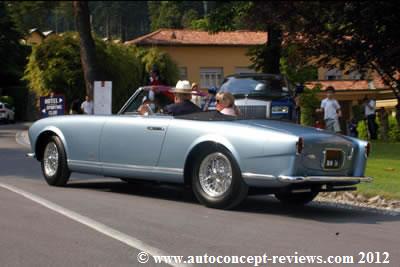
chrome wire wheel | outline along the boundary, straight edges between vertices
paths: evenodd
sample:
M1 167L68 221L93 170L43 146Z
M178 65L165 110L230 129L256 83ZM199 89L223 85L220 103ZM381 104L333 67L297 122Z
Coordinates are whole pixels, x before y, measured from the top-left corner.
M58 149L55 143L54 142L50 142L46 145L43 159L45 175L49 176L53 176L57 173L59 160L59 154Z
M229 189L231 185L232 181L232 168L230 160L224 154L219 152L215 152L206 156L202 161L200 165L199 172L199 181L201 187L205 193L212 197L219 197L225 194Z

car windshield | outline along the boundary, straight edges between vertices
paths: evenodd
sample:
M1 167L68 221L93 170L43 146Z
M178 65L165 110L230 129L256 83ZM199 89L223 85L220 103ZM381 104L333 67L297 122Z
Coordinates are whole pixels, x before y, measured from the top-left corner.
M244 96L267 97L280 97L289 95L289 90L288 86L283 78L279 76L274 76L270 76L250 77L231 77L227 78L221 86L220 89L221 92L229 92L237 97Z
M139 109L143 105L148 105L152 109L152 113L163 114L163 109L169 104L173 103L173 96L168 90L156 88L145 87L139 90L135 96L135 97L131 99L126 106L122 108L120 114L137 114Z

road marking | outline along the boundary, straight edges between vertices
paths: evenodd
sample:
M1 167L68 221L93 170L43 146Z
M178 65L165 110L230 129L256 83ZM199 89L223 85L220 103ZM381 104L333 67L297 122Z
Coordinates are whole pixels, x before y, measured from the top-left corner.
M27 132L25 131L18 131L16 134L15 139L17 143L25 147L30 147L30 145L29 138L26 138ZM23 141L26 140L28 141Z
M63 207L50 201L26 191L18 188L14 186L3 183L0 183L0 187L6 189L22 196L51 210L56 212L97 231L107 236L117 240L133 248L147 253L154 256L171 255L157 248L153 247L138 239L121 232L97 221L73 211ZM174 266L189 266L191 265L176 264L165 262L169 265Z

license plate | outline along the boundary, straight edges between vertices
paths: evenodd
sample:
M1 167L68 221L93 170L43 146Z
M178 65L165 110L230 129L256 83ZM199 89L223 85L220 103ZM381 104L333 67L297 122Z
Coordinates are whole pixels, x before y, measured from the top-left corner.
M338 150L326 150L325 153L325 157L324 168L327 169L338 169L341 167L343 160L343 155L342 151Z

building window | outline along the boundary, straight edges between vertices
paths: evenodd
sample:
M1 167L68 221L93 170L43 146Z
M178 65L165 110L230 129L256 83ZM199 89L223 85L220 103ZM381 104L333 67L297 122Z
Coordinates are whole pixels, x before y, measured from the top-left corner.
M187 74L187 67L179 67L179 76L180 80L187 80L188 75Z
M218 87L220 86L223 80L223 68L200 68L200 84L201 88L205 88Z
M325 74L325 79L328 80L338 80L342 79L342 71L336 68L335 68L328 70Z
M248 68L250 67L235 67L235 73L238 74L242 74L240 73L246 74L251 73L249 74L253 73L255 73L257 72L253 69Z

